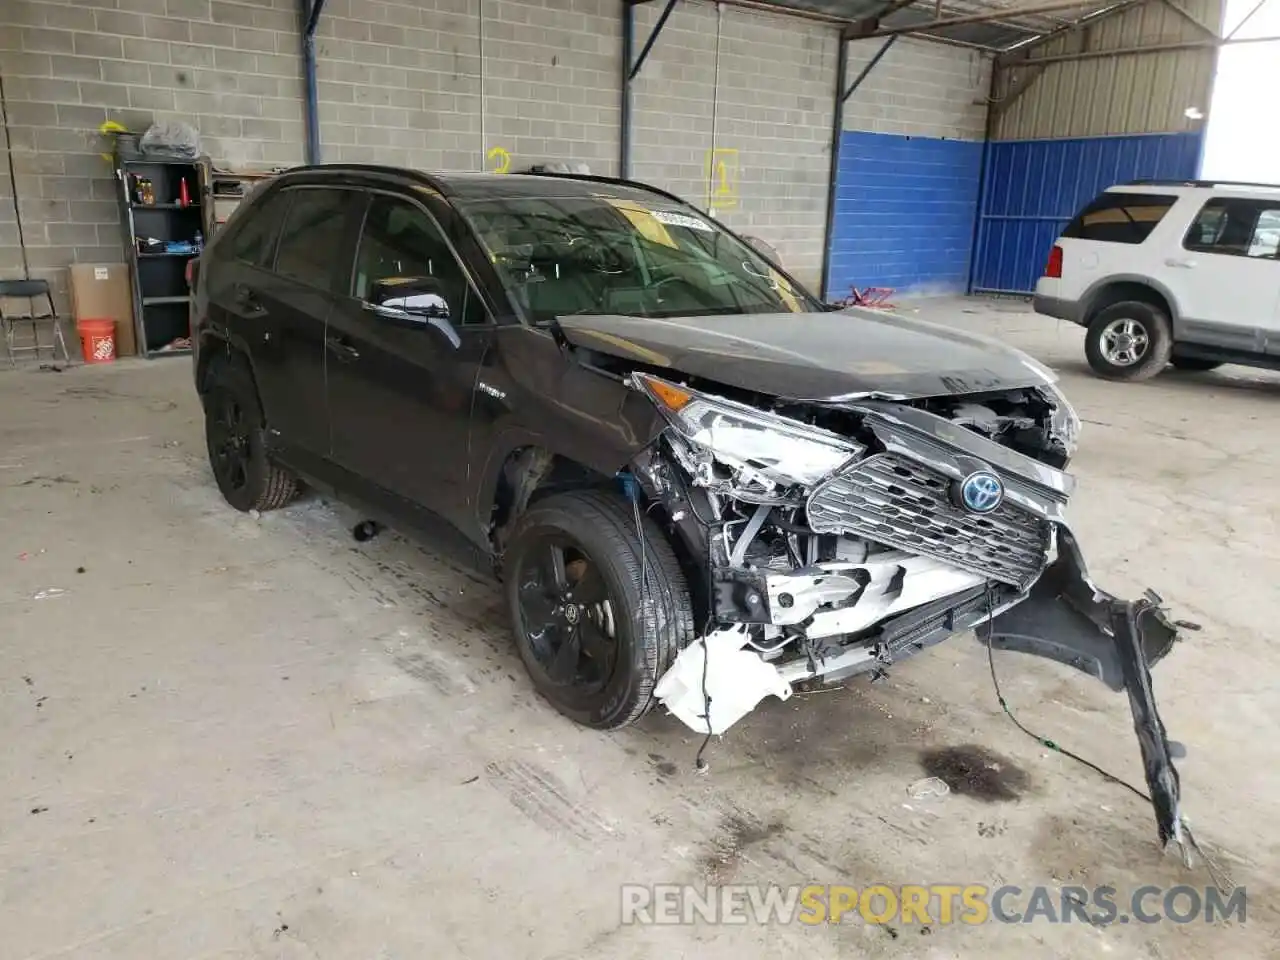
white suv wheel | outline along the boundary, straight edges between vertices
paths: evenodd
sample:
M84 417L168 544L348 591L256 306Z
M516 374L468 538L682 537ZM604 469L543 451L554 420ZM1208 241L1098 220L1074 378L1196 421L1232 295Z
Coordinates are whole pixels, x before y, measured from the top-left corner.
M1140 321L1130 318L1119 318L1106 325L1101 333L1101 352L1104 358L1116 366L1130 366L1140 361L1146 353L1150 342L1150 337L1145 327Z
M1099 311L1088 325L1085 341L1086 356L1093 370L1107 379L1130 381L1144 380L1159 373L1168 363L1172 352L1172 333L1169 319L1163 311L1150 302L1131 300L1112 304Z

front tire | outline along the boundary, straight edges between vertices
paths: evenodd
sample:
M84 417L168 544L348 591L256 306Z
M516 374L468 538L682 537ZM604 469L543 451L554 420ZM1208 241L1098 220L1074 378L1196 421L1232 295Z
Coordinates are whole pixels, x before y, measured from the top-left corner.
M518 521L505 554L503 580L519 652L537 691L563 714L584 726L610 731L635 722L653 706L655 685L693 635L693 617L687 583L669 543L656 525L641 511L638 519L632 504L604 491L580 491L551 496L534 504ZM643 531L643 549L636 529Z
M267 455L263 416L252 377L241 364L234 362L217 362L209 371L204 398L207 451L216 483L225 500L236 509L245 512L252 510L266 511L285 506L297 493L297 480L292 474L272 462Z
M1088 326L1085 344L1087 359L1092 369L1103 378L1118 381L1139 381L1149 379L1163 370L1170 361L1173 344L1170 320L1160 308L1143 301L1123 301L1112 305L1099 312Z

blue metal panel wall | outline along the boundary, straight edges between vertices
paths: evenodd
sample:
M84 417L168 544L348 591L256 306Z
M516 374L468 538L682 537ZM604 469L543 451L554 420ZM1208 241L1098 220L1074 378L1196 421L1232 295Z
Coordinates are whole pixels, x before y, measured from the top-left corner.
M841 138L831 251L829 299L847 296L850 285L963 290L967 284L980 175L982 143L962 140L845 131Z
M1200 132L1073 139L998 141L990 142L972 284L973 290L1030 292L1041 274L1049 249L1071 218L1089 201L1108 186L1138 179L1193 179L1198 173L1201 145Z

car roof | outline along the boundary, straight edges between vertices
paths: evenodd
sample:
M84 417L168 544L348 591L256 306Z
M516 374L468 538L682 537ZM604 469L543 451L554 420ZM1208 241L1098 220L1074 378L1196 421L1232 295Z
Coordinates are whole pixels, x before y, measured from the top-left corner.
M1140 194L1174 194L1179 195L1199 192L1203 193L1228 194L1262 197L1271 197L1280 192L1280 184L1249 183L1228 181L1207 181L1141 180L1128 183L1117 184L1107 188L1105 192L1116 192Z
M682 199L657 188L632 181L606 177L544 173L505 174L456 172L440 173L400 167L357 164L323 164L293 168L280 175L280 180L316 180L355 174L430 186L448 199L471 200L529 198L584 198L599 197L650 202L659 199L684 204Z

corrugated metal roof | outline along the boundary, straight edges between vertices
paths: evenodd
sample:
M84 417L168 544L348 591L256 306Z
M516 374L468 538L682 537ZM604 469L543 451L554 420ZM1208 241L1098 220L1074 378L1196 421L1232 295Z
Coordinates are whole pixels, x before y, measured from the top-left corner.
M1042 66L1015 66L1002 70L996 94L997 101L1028 80L1032 85L999 115L995 129L995 138L1005 140L1198 130L1204 121L1185 116L1190 107L1207 114L1216 53L1212 47L1048 63ZM1049 41L1031 52L1029 59L1067 55L1082 51L1103 51L1204 40L1208 35L1164 3L1148 3L1105 20L1081 32ZM1221 0L1185 0L1183 8L1207 27L1217 30L1222 16Z

